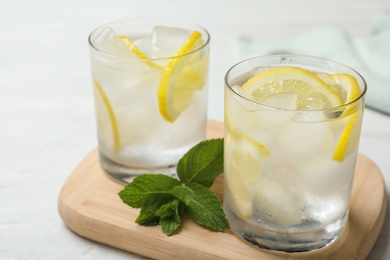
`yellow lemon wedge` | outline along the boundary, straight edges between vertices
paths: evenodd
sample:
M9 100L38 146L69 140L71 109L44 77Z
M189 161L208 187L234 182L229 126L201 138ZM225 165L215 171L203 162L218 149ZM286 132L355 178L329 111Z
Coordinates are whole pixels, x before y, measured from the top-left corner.
M104 136L103 139L106 140L112 140L112 148L115 153L119 152L120 146L120 137L118 127L118 123L116 118L111 104L108 98L99 82L94 78L94 85L97 91L96 90L97 95L96 100L96 106L98 117L98 121L102 122L101 123L99 128L100 134Z
M283 94L294 94L296 99L295 106L290 108L295 109L304 110L321 109L331 107L336 107L342 105L342 100L336 91L314 74L304 69L293 67L282 67L278 68L270 69L251 77L242 87L245 90L250 92L251 96L254 101L261 102L271 96ZM283 105L285 98L282 98L282 104L276 104L283 107Z
M345 126L334 151L333 155L333 159L337 161L342 162L347 154L347 148L350 150L355 150L358 144L356 140L360 137L354 135L354 130L358 130L357 133L359 133L361 129L356 129L355 125L360 116L360 110L355 107L358 105L348 105L342 116L343 117L350 116ZM359 85L357 81L353 76L346 74L319 74L319 77L337 91L342 99L343 104L347 104L357 99L361 93Z
M124 36L118 36L118 39L122 41L123 43L127 45L130 50L131 51L140 59L144 61L147 65L156 69L163 69L163 66L159 64L154 62L134 44L128 37Z
M319 73L318 76L320 78L327 84L333 88L338 94L342 100L342 104L347 104L357 99L359 96L361 92L359 85L357 81L353 76L346 74L335 74ZM347 109L347 111L343 114L348 114L347 112L351 109ZM353 109L353 107L350 108Z
M355 126L360 114L359 110L358 110L351 115L345 127L344 128L342 133L337 144L333 154L333 160L341 162L343 162L347 154L347 149L351 142L351 147L349 147L349 150L355 150L358 144L357 140L358 140L359 136L354 137L353 133L356 128ZM359 131L357 132L360 132L360 128ZM350 141L353 140L353 142Z
M164 119L170 122L174 122L179 115L192 103L194 93L198 90L202 89L205 84L208 68L208 55L202 56L199 54L188 54L191 52L201 47L203 43L202 34L196 31L194 31L187 40L163 69L160 84L158 90L158 102L160 112Z
M252 216L252 210L253 198L255 190L253 186L261 175L263 166L266 159L271 154L264 145L245 135L236 133L229 131L225 137L225 158L229 158L229 160L225 162L225 170L224 174L225 178L225 184L229 194L229 198L234 208L234 210L241 218L246 219Z
M286 102L285 93L295 93L295 107L290 108L302 110L321 109L334 107L338 107L351 102L358 98L361 93L359 85L355 78L347 74L339 74L317 73L315 74L303 69L290 67L282 68L270 69L254 76L245 83L242 88L250 92L251 96L255 101L262 102L275 95L284 94L283 98L278 99L281 104L276 104L282 108ZM333 154L333 159L337 161L342 162L348 152L357 147L358 141L351 142L351 139L356 139L355 132L360 132L355 127L356 123L360 116L360 110L357 110L356 105L349 105L338 120L342 120L345 117L350 116L341 134Z

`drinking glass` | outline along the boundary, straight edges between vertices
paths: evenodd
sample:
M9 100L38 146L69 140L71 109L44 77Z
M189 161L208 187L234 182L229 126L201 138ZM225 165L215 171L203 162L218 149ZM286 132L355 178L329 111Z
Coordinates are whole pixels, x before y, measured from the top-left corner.
M241 239L260 248L288 252L304 252L324 247L337 239L345 229L348 218L351 191L357 158L366 89L366 83L360 74L348 66L327 59L298 55L270 55L257 57L240 62L228 70L225 81L224 198L224 208L233 232Z
M100 162L103 169L107 174L117 180L127 183L140 173L159 173L175 175L177 162L190 148L205 138L207 118L207 90L210 34L200 26L180 21L152 18L135 18L112 22L99 27L92 32L89 37L90 54L97 127Z

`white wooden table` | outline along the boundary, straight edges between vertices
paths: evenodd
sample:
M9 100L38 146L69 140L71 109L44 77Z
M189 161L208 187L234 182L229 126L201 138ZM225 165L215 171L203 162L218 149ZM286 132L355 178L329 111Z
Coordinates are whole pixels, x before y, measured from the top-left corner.
M390 0L331 0L323 1L301 0L297 1L281 0L268 1L262 0L202 0L192 1L170 0L106 0L98 1L0 0L0 259L144 259L137 256L84 239L73 233L62 223L57 211L57 198L63 183L81 159L97 145L88 52L87 36L96 26L111 20L135 16L164 16L195 21L208 29L211 35L211 56L209 111L209 118L223 121L223 77L228 68L239 60L236 43L240 34L253 35L271 34L292 35L322 24L336 24L354 34L363 36L367 34L372 16L383 10L390 11ZM360 152L377 162L390 188L390 117L367 109L362 132ZM369 259L390 259L390 215L388 214L382 231Z

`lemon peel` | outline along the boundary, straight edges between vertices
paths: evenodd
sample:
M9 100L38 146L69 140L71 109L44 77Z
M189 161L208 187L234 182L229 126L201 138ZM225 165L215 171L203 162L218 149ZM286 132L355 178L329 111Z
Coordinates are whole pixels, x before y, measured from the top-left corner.
M164 119L170 122L174 122L179 115L191 104L195 91L202 89L206 81L208 56L198 57L200 56L193 57L193 54L185 55L200 47L203 42L201 33L194 31L189 37L188 39L169 61L163 70L158 92L158 102L160 112Z
M106 109L108 113L112 129L113 145L113 150L116 154L119 151L120 147L120 137L118 127L118 123L114 113L113 110L112 106L108 98L100 84L95 78L93 81L96 89L103 102L104 106Z
M339 162L343 162L347 154L347 149L351 144L351 138L359 138L357 137L353 137L352 134L356 126L361 110L357 108L358 104L354 104L346 105L356 100L360 96L361 92L359 85L357 81L353 76L346 74L323 74L319 77L322 79L339 93L347 107L344 112L340 119L345 117L350 116L341 134L334 151L332 159ZM357 142L352 142L352 147L348 150L354 150L358 144Z
M350 142L353 130L354 130L356 123L360 113L359 110L357 111L351 115L346 124L341 135L334 151L332 159L339 162L343 162L345 157L346 157L347 148Z

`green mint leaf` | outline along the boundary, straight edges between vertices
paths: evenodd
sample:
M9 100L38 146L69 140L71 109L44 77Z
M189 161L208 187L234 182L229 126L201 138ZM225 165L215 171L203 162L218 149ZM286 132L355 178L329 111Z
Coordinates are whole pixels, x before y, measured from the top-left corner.
M177 169L177 173L181 182L186 184L197 183L209 187L212 185L216 177L223 172L223 139L213 139L204 141L195 146L186 153L181 159L178 163Z
M171 191L174 187L180 185L180 183L177 179L161 174L143 174L138 176L130 183L125 186L125 188L118 193L119 196L125 204L135 208L140 208L144 205L145 201L151 197L155 197L156 200L166 201L172 198Z
M137 177L122 190L118 194L124 203L134 208L141 208L140 213L135 222L145 226L161 225L163 231L168 237L181 228L185 213L195 222L202 226L218 231L224 231L229 229L229 224L223 211L221 203L213 191L209 188L213 183L216 177L223 172L223 139L215 139L202 142L191 149L179 162L177 167L177 171L180 181L174 178L161 174L143 174Z
M175 217L177 221L181 221L181 201L178 199L173 199L173 200L163 205L156 211L156 215L160 217L164 217L171 216Z
M154 210L146 209L142 208L140 213L135 222L140 225L145 226L154 226L158 225L160 221L160 217L156 216Z
M218 198L212 190L206 187L196 183L191 183L186 186L180 186L176 187L172 190L172 194L179 199L185 203L186 207L186 211L189 217L195 222L201 225L217 231L224 231L230 228L228 221L225 216L221 203Z
M161 225L162 229L163 232L168 236L169 236L174 232L180 228L182 224L182 219L184 211L183 210L183 205L181 201L177 199L174 200L162 206L156 213L156 215L161 216L159 224Z
M140 213L135 222L141 225L146 226L151 226L158 225L160 221L160 217L157 213L161 208L172 200L172 196L163 196L166 198L162 198L159 196L150 196L144 203L141 209Z
M168 236L172 235L172 233L173 233L180 228L182 224L181 221L179 223L176 218L171 216L168 216L161 219L159 224L161 225L162 229L163 232Z
M177 186L173 188L172 193L173 195L187 205L193 200L194 192L186 186Z

